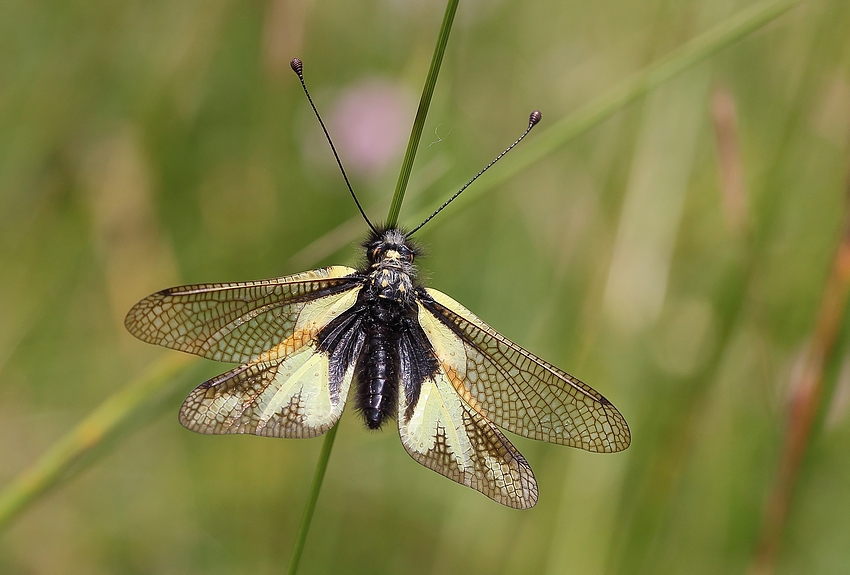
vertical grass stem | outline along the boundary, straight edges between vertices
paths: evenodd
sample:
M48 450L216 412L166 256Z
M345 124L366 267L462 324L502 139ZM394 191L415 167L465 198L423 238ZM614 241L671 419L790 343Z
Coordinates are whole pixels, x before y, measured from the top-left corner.
M392 226L396 224L431 101L459 0L448 0L443 20L413 126L397 184L385 225ZM326 434L302 517L287 573L293 575L297 573L326 471L338 428L338 423Z
M775 571L775 566L795 489L817 422L824 394L824 377L827 365L833 361L850 294L850 173L848 173L843 230L838 242L830 274L824 287L811 344L808 349L804 369L792 382L792 391L788 407L784 440L775 475L773 485L764 510L761 528L754 557L749 569L749 575L769 575Z
M316 505L338 429L338 423L326 434L316 467L307 502L306 502L287 573L289 575L296 575L316 506Z
M387 226L395 226L397 222L407 186L436 83L459 0L448 0L442 24L428 74L422 94L394 194L386 222Z

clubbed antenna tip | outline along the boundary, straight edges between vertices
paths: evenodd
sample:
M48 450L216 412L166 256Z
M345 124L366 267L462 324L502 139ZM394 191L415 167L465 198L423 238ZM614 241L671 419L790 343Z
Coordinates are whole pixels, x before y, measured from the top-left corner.
M542 114L538 109L530 113L528 126L522 135L470 180L453 195L440 207L421 223L408 233L407 236L411 236L420 229L453 201L479 177L524 139L534 126L542 120Z
M298 58L293 58L290 62L290 66L298 76L304 92L313 111L331 148L333 154L336 160L348 189L357 207L370 229L377 231L366 215L351 185L338 154L330 136L312 99L306 86L303 74L303 62Z
M291 68L295 71L298 76L301 77L303 69L303 62L298 58L293 58L290 63ZM539 116L539 111L538 114Z

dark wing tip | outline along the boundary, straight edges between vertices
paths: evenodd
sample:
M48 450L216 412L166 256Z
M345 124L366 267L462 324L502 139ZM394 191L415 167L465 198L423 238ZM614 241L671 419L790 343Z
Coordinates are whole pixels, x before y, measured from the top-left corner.
M162 290L144 298L132 306L124 318L124 325L128 332L137 338L148 343L153 342L146 329L151 324L146 319L146 315L155 302L159 302L167 295L169 290Z
M605 410L609 415L609 421L613 427L614 440L612 448L608 452L614 453L626 450L631 445L631 433L627 422L622 414L609 402L605 404L611 408Z
M623 428L624 436L622 442L622 448L618 451L623 451L629 447L631 443L631 435L629 427L624 418L623 420Z
M125 316L124 321L124 325L126 330L131 334L135 335L136 314L136 308L138 304L136 304L130 308Z
M521 509L531 509L537 504L539 495L538 485L534 476L530 473L530 477L524 478L525 485L523 487L523 498L517 501L518 505L514 508ZM532 470L528 467L529 472Z
M140 320L144 315L143 310L147 307L146 303L149 297L134 304L127 313L124 319L124 325L128 332L137 338L143 341L146 341L144 331L140 324Z

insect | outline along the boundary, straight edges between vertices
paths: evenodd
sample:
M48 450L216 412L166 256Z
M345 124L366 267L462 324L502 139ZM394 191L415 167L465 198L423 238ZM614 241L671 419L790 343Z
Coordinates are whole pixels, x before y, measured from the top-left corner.
M505 338L448 295L418 283L415 262L421 252L410 236L434 217L495 162L522 140L541 117L534 111L524 134L412 232L373 226L358 203L329 135L329 142L352 196L372 232L363 244L366 260L361 268L334 266L284 277L253 282L191 285L169 288L144 298L129 311L124 325L141 340L239 366L198 386L186 399L180 411L180 422L189 429L203 434L248 434L301 439L321 435L337 424L353 385L354 403L369 429L378 429L389 419L396 419L402 444L415 461L508 507L531 508L538 499L538 487L529 464L498 427L529 438L576 447L593 452L617 452L629 446L630 433L625 419L605 397L584 383ZM326 131L304 83L301 61L291 62L326 135Z

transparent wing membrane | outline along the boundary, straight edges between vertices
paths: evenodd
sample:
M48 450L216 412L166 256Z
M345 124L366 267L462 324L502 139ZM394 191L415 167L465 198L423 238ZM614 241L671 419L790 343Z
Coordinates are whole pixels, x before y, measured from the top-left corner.
M342 413L352 379L353 367L343 374L341 381L331 381L329 374L329 355L317 350L313 336L306 335L289 339L279 351L237 368L201 384L186 398L180 411L180 422L190 430L206 434L250 434L262 436L290 438L307 438L323 434L335 425Z
M317 317L340 312L355 301L349 292L360 286L359 280L349 277L357 270L343 266L334 266L285 277L253 282L180 286L152 294L132 307L125 319L125 325L132 334L144 341L223 362L244 363L275 347L298 330L310 329L316 325Z
M506 506L523 509L533 507L537 500L538 490L533 473L525 459L503 434L483 416L461 400L448 373L440 370L435 377L424 381L418 398L412 410L408 412L413 398L407 397L405 385L401 386L398 410L399 432L404 447L417 462L459 483L472 488Z
M427 289L433 300L420 299L419 321L426 333L444 370L452 375L449 379L465 402L498 426L525 437L575 447L594 452L614 452L624 450L630 444L630 433L625 419L611 403L594 389L515 344L494 330L450 297L436 290Z
M180 411L180 422L189 429L203 434L247 434L300 439L320 435L335 425L342 414L363 347L375 336L368 326L382 309L379 296L361 292L369 277L349 267L337 266L256 282L193 285L171 288L148 296L132 307L125 320L126 328L141 340L220 361L244 364L198 386L188 395ZM431 289L415 292L418 326L404 328L397 343L403 364L398 384L398 426L403 446L417 462L506 506L529 509L537 502L538 486L527 461L496 426L526 437L603 453L623 450L630 444L630 433L624 418L610 402L592 388L506 339L453 299Z

